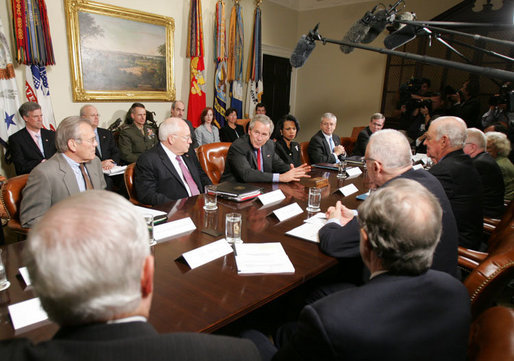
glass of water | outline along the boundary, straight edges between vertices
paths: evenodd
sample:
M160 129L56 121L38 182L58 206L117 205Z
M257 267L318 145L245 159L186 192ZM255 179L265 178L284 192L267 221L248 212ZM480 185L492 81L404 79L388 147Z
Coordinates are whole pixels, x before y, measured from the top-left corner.
M346 170L347 166L347 162L345 159L338 164L338 171L337 178L342 179L347 178Z
M148 228L149 236L149 245L152 246L156 244L157 243L154 237L154 219L153 215L149 214L145 214L144 217L146 223Z
M227 242L233 244L238 243L242 243L241 237L242 223L242 217L240 213L227 213L226 216L226 221L225 234Z
M0 248L0 291L7 289L10 285L10 282L7 280L5 267L3 262L2 259L2 251Z
M310 186L309 191L308 204L307 211L312 212L319 212L320 210L321 198L321 188L311 187Z
M204 209L210 211L218 209L217 205L217 201L216 186L214 185L207 185L206 187L205 185L204 202Z

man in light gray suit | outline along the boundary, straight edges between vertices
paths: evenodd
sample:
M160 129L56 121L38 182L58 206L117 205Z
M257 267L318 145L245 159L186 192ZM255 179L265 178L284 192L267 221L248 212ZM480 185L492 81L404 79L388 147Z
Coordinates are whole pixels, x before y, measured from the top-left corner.
M35 225L44 214L52 205L73 194L92 189L105 189L106 184L103 176L101 162L95 155L95 151L97 144L96 136L89 120L74 116L65 118L58 126L55 138L57 153L48 160L43 162L33 169L23 190L20 213L22 226L29 228Z

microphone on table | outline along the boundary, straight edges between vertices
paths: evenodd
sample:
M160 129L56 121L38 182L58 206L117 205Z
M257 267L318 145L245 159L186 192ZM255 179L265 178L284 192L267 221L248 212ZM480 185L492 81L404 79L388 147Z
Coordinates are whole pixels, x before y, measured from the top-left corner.
M293 67L298 68L304 65L307 59L315 48L315 40L322 40L317 31L319 26L319 22L313 30L312 30L306 35L302 35L295 48L290 58L290 63Z

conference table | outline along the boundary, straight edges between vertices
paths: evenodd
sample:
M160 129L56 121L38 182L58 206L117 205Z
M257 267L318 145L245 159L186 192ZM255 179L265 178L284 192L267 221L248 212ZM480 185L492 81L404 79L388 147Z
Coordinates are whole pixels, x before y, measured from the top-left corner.
M154 292L149 321L159 333L180 332L212 332L265 305L337 265L337 260L322 253L316 243L289 236L284 233L301 225L305 219L313 215L306 210L309 189L299 182L274 184L258 183L264 193L277 189L283 192L286 198L277 203L265 206L257 199L240 203L218 198L218 210L206 212L203 208L203 195L175 201L156 208L168 212L168 222L190 216L196 226L196 230L163 241L152 247L155 260ZM243 218L242 237L243 242L280 242L295 268L294 274L274 274L238 275L233 252L192 270L180 257L183 253L224 238L225 213L240 212ZM36 342L51 338L58 328L54 323L48 323L16 336L6 306L36 297L31 289L26 287L17 270L23 266L22 253L24 242L18 242L2 247L7 276L12 285L7 290L0 292L0 340L15 337L27 337ZM347 179L337 179L337 171L313 168L310 176L328 178L329 186L322 188L321 210L325 210L339 200L349 208L356 209L361 202L355 198L369 189L365 170L360 176ZM272 212L296 201L305 212L289 219L279 222ZM358 192L345 197L338 189L352 183L358 188ZM218 237L202 232L207 229L214 229L220 233Z

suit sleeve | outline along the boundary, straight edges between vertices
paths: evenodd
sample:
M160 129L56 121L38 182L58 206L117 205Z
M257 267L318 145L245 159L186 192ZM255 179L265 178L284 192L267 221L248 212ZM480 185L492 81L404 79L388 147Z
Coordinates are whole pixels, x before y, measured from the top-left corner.
M318 136L314 136L309 143L308 150L309 157L312 164L323 163L336 163L336 160L333 154L326 154L324 150L323 142L322 138Z
M111 132L107 130L106 134L105 132L108 146L108 152L107 152L109 156L107 159L111 159L118 164L120 163L120 153L118 147L117 147Z
M9 140L9 149L11 154L11 158L14 164L16 173L18 175L30 173L30 171L38 165L40 161L34 159L30 160L26 158L22 147L17 140L11 137Z
M148 155L150 153L146 153L139 157L134 170L134 184L137 200L144 204L153 205L158 205L172 201L173 200L162 193L159 193L157 188L158 180L156 175L159 172L153 168L154 161L153 163Z
M283 361L310 360L314 361L323 360L336 360L335 353L330 342L328 335L320 319L318 314L314 308L310 306L306 306L301 312L297 329L291 337L290 340L283 345L273 357L273 361Z
M343 227L336 223L329 223L322 227L319 232L320 248L325 254L338 258L348 258L360 256L359 246L360 240L360 228L356 217L355 217Z
M198 127L197 129L196 127L195 133L194 131L195 136L198 146L200 146L207 143L203 140L203 135L202 128Z
M369 136L364 132L360 132L357 139L355 148L353 154L353 155L364 156L366 147L369 140Z
M259 171L251 166L247 158L247 154L244 147L239 144L234 144L234 143L229 149L227 156L227 163L229 163L229 167L230 171L235 177L238 181L246 183L249 182L273 182L273 174Z
M20 209L20 221L23 227L29 228L34 226L44 214L52 205L52 187L51 183L46 174L36 167L29 176L27 183L22 192L22 199Z

